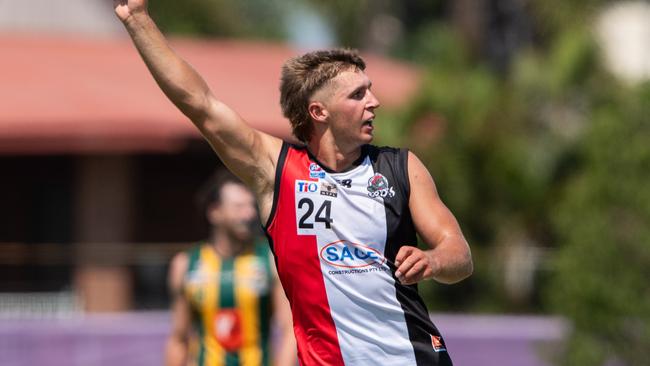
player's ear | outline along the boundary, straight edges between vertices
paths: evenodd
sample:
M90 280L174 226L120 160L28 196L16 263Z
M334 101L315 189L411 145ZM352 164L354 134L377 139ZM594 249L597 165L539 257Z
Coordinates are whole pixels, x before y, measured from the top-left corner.
M312 120L316 122L326 122L329 117L329 112L324 104L318 101L312 101L308 106L308 112Z

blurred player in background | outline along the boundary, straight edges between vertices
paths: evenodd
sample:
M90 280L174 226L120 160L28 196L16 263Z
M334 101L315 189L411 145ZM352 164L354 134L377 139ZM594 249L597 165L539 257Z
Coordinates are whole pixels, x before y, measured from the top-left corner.
M431 278L443 283L455 283L469 276L473 269L470 250L455 218L439 198L432 178L420 160L408 150L372 147L375 111L380 105L371 90L372 84L365 72L365 62L354 52L347 50L329 50L313 52L289 60L283 67L280 89L282 110L291 123L294 135L305 145L292 145L252 128L234 111L215 97L201 76L169 47L164 37L148 14L146 0L114 0L115 12L125 26L144 61L163 92L198 128L227 167L256 194L260 217L265 226L276 261L279 276L291 306L299 359L303 366L376 365L452 365L444 339L432 322L417 289L418 281ZM427 246L426 250L418 249L416 233ZM228 85L219 85L222 94L228 92Z
M172 310L172 329L166 347L166 362L168 366L192 365L205 366L229 365L256 366L270 365L281 366L292 366L296 364L296 352L289 306L278 280L267 242L256 236L259 226L254 196L235 176L225 170L216 174L201 191L200 199L210 226L209 239L189 251L177 254L172 260L169 275L169 286L173 297ZM277 339L272 340L271 314L275 320Z

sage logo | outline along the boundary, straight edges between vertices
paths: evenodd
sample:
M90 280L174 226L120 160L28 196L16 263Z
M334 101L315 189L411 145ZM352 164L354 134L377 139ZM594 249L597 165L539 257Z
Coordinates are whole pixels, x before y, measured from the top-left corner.
M337 267L346 268L361 268L371 266L381 266L386 260L378 250L365 245L354 243L345 240L341 240L325 245L320 252L320 258L329 264Z
M380 197L386 198L395 196L395 192L392 186L389 187L388 181L381 173L377 173L369 179L367 188L368 194L371 198Z

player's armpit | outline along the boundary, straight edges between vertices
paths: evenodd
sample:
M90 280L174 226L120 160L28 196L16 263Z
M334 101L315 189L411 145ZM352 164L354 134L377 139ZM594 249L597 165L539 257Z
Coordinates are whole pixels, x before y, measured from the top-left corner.
M265 192L272 192L275 175L275 169L282 144L281 140L251 127L233 110L212 96L204 119L193 121L227 167L255 192L258 198Z

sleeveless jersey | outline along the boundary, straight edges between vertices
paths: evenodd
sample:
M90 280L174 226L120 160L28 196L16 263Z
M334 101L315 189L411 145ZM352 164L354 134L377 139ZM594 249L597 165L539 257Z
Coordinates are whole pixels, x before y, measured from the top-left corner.
M365 145L359 158L348 171L336 173L321 164L306 149L284 143L277 166L273 207L265 227L275 259L279 276L291 305L300 361L303 366L376 365L452 365L444 341L431 320L415 285L401 285L394 275L394 261L399 248L405 245L417 245L416 234L408 206L409 188L407 169L407 150Z
M191 306L193 324L198 336L198 345L190 348L190 358L199 366L257 366L269 364L268 347L271 304L272 274L269 259L270 254L266 243L257 243L254 248L247 252L232 258L223 259L218 256L211 245L203 245L188 251L189 267L184 280L183 291Z

